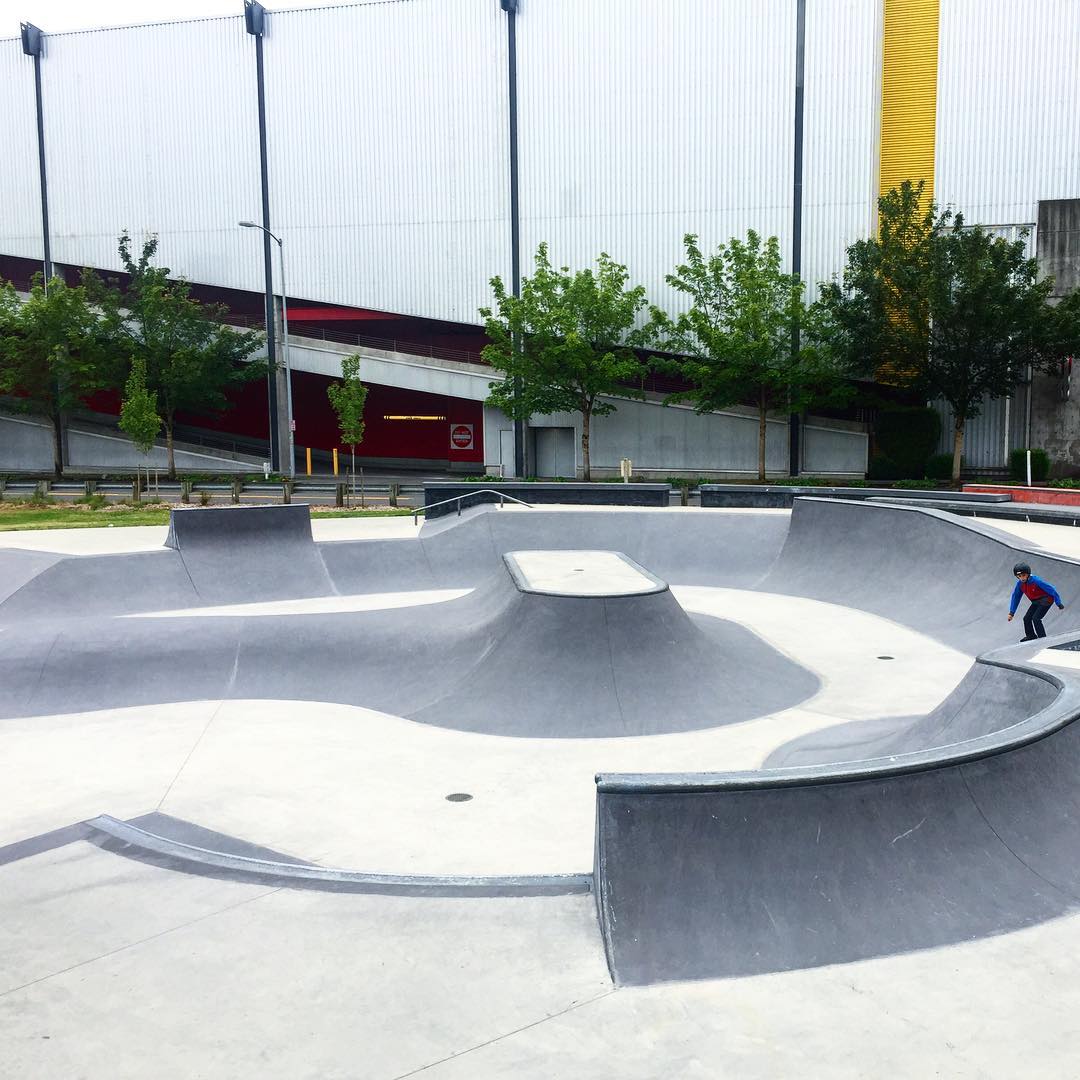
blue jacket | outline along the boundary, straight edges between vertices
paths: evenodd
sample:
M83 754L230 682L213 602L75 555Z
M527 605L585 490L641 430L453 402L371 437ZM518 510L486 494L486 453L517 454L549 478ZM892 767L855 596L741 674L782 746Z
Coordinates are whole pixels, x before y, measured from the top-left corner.
M1049 583L1033 574L1028 577L1028 586L1035 586L1060 607L1063 606L1061 599L1055 588ZM1025 591L1020 580L1018 578L1012 593L1009 611L1010 615L1015 614L1021 598Z

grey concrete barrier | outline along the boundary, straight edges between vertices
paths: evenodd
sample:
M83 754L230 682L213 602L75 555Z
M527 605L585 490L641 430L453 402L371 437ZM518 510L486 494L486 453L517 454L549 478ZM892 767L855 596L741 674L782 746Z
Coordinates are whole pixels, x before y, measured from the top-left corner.
M779 769L744 774L598 775L594 889L610 970L619 986L699 978L736 977L837 963L950 944L1016 929L1075 910L1080 868L1064 856L1080 839L1075 814L1075 769L1080 747L1080 683L1061 680L1024 663L1001 672L1018 684L1005 708L999 699L1000 680L988 681L989 692L972 694L970 682L958 688L952 710L967 710L988 732L951 746L841 765Z
M921 500L939 500L943 498L956 502L977 504L1011 502L1011 496L1000 493L926 491L884 488L831 486L716 484L705 484L700 486L701 506L715 508L790 508L795 498L802 496L864 500L879 497L891 497L900 494L906 499Z
M463 509L483 503L498 503L500 493L530 504L552 504L647 507L665 507L669 505L670 487L667 483L598 483L508 482L472 483L448 481L424 483L424 505L428 507L461 496L475 495L475 498L463 498L461 504ZM426 516L429 520L456 513L458 508L454 502L429 510Z

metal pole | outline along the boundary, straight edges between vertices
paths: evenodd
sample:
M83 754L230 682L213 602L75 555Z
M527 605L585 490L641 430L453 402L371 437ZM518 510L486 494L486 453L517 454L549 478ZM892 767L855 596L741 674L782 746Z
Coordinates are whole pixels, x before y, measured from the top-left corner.
M286 382L286 403L289 453L287 475L291 477L295 476L295 438L291 378L291 369L289 347L289 339L283 244L283 237L274 237L278 243L281 272L281 286L283 329L283 354Z
M511 256L512 296L520 297L521 276L520 263L520 215L519 192L517 64L516 35L516 19L518 0L500 0L502 10L507 13L508 39L508 90ZM514 419L514 467L516 477L523 478L526 473L525 432L525 421ZM519 396L521 388L520 378L515 383L515 397ZM520 342L515 339L512 347L516 350L520 348Z
M47 176L43 122L43 106L40 62L43 52L44 35L39 28L30 23L21 23L20 28L23 52L32 57L34 67L36 115L43 245L43 267L46 290L53 274L48 203Z
M796 53L794 134L792 274L801 278L803 177L804 101L805 25L806 4L804 0L796 0ZM789 412L789 475L796 476L800 475L801 463L800 417L797 412ZM791 353L793 364L798 355L800 346L800 327L797 320L792 328Z
M264 7L253 0L246 0L244 13L247 33L255 37L262 210L264 237L265 314L269 368L268 374L269 436L271 467L274 471L280 471L281 459L278 425L278 402L276 376L277 372L273 286L272 255L269 233L270 223L263 46L266 12Z

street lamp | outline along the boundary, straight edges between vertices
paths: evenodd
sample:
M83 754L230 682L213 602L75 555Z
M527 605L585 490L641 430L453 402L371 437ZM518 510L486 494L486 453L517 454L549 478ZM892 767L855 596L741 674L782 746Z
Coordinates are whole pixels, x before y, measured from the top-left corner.
M289 451L288 456L287 475L291 477L295 476L295 440L291 380L291 370L289 350L287 304L286 293L283 248L283 240L268 229L252 221L239 221L238 226L246 228L257 228L278 244L281 271L283 335L283 356L286 379L286 403Z

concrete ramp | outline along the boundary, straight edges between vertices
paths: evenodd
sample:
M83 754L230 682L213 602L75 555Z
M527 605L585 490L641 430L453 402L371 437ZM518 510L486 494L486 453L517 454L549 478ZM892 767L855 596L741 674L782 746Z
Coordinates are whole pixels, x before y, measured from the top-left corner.
M431 703L409 713L410 719L439 726L505 736L552 738L628 737L689 731L741 722L798 704L820 689L818 678L743 628L725 620L689 616L672 596L667 584L620 552L577 550L516 551L503 556L507 568L490 586L488 616L463 632L463 663L458 681L449 688L433 686Z
M172 509L166 546L178 551L197 594L205 601L219 602L268 600L332 594L336 591L312 537L309 508L305 503L256 507L228 507Z
M1046 621L1047 632L1052 635L1080 629L1080 565L1068 558L1034 553L1021 542L981 523L927 508L796 498L789 531L778 559L756 588L767 592L803 596L868 611L904 624L972 654L1017 643L1023 633L1022 622L1006 623L1008 597L1014 583L1012 567L1020 558L1033 564L1036 573L1058 587L1066 606L1065 612L1052 611Z
M843 962L949 944L1015 930L1080 908L1080 802L1075 779L1080 771L1080 689L1033 671L1011 671L1012 686L1002 702L1003 675L985 678L976 673L919 730L931 740L945 736L953 722L971 731L980 712L991 732L941 749L824 766L723 775L598 776L595 887L599 917L613 977L621 984L749 975Z

